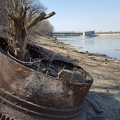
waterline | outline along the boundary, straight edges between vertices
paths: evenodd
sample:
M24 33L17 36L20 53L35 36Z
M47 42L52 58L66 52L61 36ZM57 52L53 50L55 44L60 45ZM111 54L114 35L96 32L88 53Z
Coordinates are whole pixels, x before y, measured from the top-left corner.
M95 37L89 38L85 38L73 37L71 38L58 38L59 41L72 46L76 47L76 49L80 52L85 52L87 51L91 53L105 54L110 57L115 58L120 60L120 38L99 38Z

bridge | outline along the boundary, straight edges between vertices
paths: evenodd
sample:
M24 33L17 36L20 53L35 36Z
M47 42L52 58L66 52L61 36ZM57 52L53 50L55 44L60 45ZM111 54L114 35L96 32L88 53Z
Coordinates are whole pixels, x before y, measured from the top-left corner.
M80 36L84 34L81 32L53 32L52 35L53 37L60 36Z

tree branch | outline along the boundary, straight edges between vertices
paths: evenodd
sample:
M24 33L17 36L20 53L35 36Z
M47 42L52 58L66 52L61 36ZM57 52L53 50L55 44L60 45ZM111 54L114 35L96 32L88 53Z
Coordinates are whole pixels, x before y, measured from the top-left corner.
M54 11L50 13L45 15L43 19L41 20L47 19L51 17L56 14Z
M38 15L31 20L31 21L27 23L27 27L25 28L30 29L31 28L39 22L45 19L47 19L53 16L54 14L55 16L55 12L52 12L48 14L45 14L45 12L40 12L42 13L38 13Z

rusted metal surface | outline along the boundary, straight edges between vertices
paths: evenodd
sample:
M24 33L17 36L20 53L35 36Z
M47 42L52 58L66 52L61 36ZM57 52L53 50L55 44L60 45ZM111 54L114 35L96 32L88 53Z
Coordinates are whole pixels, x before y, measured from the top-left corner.
M40 117L45 118L43 117L58 119L66 119L73 118L77 116L82 114L83 113L85 108L83 108L84 104L83 104L79 107L78 107L71 109L58 109L46 107L40 106L37 105L26 101L15 96L10 94L10 93L3 91L5 90L0 89L0 101L4 104L10 107L15 109L16 110L23 112L23 113L39 117L40 119Z
M0 114L0 120L15 120L1 113Z
M33 116L36 117L36 120L43 119L41 118L47 119L58 120L56 119L63 120L67 120L72 119L78 116L82 117L83 113L85 119L85 113L86 109L84 101L84 99L90 88L93 82L93 81L92 77L89 82L83 83L77 83L67 82L59 80L54 77L47 75L43 73L27 67L14 60L7 54L5 50L3 50L0 46L0 97L1 107L5 106L11 108L15 111L21 112L23 116L25 114L27 117L30 116L33 118ZM57 61L63 61L61 62L71 65L72 67L74 66L81 70L83 75L91 77L88 73L80 67L71 63L70 61L60 57L56 57ZM5 113L3 112L8 112L7 109L1 109L0 114ZM18 118L17 120L23 120Z

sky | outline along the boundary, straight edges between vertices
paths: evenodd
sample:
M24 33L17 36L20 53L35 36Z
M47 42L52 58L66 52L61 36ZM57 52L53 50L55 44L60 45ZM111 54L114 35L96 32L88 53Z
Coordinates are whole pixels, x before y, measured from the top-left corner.
M91 30L93 30L97 32L103 32L116 31L120 31L120 0L73 0L40 0L40 1L44 6L48 8L46 12L47 13L51 13L49 12L55 11L56 13L57 14L50 18L49 19L50 23L54 26L54 30L55 32L64 31L72 31L81 32Z

